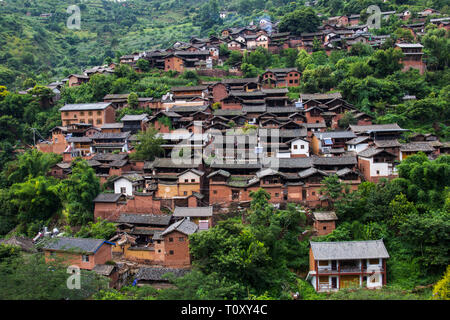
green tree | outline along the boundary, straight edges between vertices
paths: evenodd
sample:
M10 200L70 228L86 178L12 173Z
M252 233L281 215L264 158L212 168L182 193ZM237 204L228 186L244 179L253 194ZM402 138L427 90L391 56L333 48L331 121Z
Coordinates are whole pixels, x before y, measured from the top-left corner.
M158 137L158 132L155 128L151 127L147 131L138 133L138 142L134 146L136 151L130 154L130 158L134 160L144 160L153 161L156 157L161 155L163 151L161 144L163 143L163 139L159 136Z
M127 100L128 107L132 109L136 109L138 106L139 105L138 96L136 93L132 92L131 92L128 97Z
M68 215L69 222L73 225L85 224L93 220L93 213L94 207L93 200L100 192L100 182L93 169L89 166L85 160L76 160L72 166L72 172L68 179L62 181L60 188L61 199L63 199L65 208L64 212Z
M279 26L280 32L290 32L293 34L299 35L305 32L315 32L320 24L320 19L311 8L305 8L301 9L298 9L285 15L281 20Z

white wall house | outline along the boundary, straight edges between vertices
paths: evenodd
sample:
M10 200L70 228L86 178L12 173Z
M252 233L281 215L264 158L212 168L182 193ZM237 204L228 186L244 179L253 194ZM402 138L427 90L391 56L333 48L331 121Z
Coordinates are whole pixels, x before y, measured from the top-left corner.
M371 240L369 241L353 241L331 242L310 242L311 246L310 257L310 270L307 276L306 280L311 282L315 290L319 292L330 291L335 291L346 288L355 287L380 288L386 284L386 259L390 258L382 240Z
M124 176L118 177L117 178L113 180L114 184L114 193L119 194L124 194L128 196L132 196L134 192L138 191L138 190L144 186L144 181L142 177L138 175L132 175L128 176Z
M291 149L290 147L291 154L292 156L296 156L303 155L307 157L309 157L309 142L305 140L299 138L292 141L291 142Z

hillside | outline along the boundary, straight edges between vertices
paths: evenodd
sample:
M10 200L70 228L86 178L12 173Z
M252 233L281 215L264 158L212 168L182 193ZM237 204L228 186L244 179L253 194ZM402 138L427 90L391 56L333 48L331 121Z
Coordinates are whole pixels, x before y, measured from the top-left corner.
M81 30L69 29L65 25L70 15L66 11L68 6L73 4L73 1L47 0L30 1L26 0L6 0L0 6L0 83L15 87L21 87L23 81L29 76L43 82L55 75L66 75L71 72L76 72L83 67L100 64L108 57L114 58L122 53L168 46L177 40L186 40L198 32L199 28L193 26L191 17L202 0L198 1L147 1L139 0L117 3L110 1L92 0L80 2L81 18ZM41 15L50 13L51 17L41 17Z

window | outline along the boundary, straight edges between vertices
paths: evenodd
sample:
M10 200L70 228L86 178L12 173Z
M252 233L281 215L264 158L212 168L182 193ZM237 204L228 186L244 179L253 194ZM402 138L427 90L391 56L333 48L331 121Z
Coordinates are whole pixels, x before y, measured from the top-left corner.
M217 194L217 190L213 190L213 194Z
M102 120L101 119L97 119L96 122L98 124L102 124Z
M380 173L379 169L378 171L377 169L376 174L379 175Z
M93 124L93 119L89 119L88 122L91 124Z
M162 252L161 251L161 249L158 249L158 253Z
M97 111L97 115L101 115L101 111Z
M376 265L374 264L379 264L379 259L369 259L369 264Z
M303 145L301 145L301 149L304 149L305 146Z
M297 150L298 149L298 145L294 145L294 150Z
M232 190L232 200L238 200L239 198L240 191L238 190Z
M67 116L70 114L67 112L65 112L64 115Z
M328 228L325 226L323 226L323 230L326 230Z
M315 196L315 192L312 192L312 196Z
M75 120L77 117L77 115L75 113L74 116Z
M275 197L279 197L279 193L275 193Z
M179 242L184 242L184 237L179 237Z
M187 195L187 191L184 191L183 194L186 195Z
M173 242L173 238L169 238L169 242Z
M126 187L121 187L121 189L120 187L121 193L126 193Z
M194 183L195 183L195 179L191 179L191 182Z
M320 260L319 262L318 260L318 265L321 266L328 266L328 261Z
M190 181L187 179L185 179L184 182L187 183Z
M82 262L89 262L89 256L87 255L82 255Z
M90 116L92 116L92 111L89 111L88 114Z
M169 252L170 255L173 255L174 253L173 249L172 251L171 249Z

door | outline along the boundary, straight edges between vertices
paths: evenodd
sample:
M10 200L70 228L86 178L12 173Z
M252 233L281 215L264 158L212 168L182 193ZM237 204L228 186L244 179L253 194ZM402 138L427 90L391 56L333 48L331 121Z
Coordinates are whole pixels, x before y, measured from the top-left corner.
M336 260L332 260L331 263L331 269L333 270L337 270L337 261Z
M333 289L337 289L337 277L332 277L331 280L331 288Z

